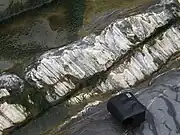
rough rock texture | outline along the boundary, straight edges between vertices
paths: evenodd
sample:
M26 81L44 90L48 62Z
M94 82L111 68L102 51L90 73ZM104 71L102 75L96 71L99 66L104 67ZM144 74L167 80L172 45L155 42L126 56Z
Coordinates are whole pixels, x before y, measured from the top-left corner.
M171 27L159 37L155 39L149 43L145 44L141 47L134 51L132 55L116 67L115 69L111 70L107 77L107 79L100 84L97 89L104 91L113 90L119 88L127 88L134 85L136 82L140 81L145 78L145 77L150 75L155 71L159 69L159 66L166 62L170 57L178 51L180 50L180 31L179 27ZM153 42L153 44L150 43Z
M120 76L114 76L114 79L120 79L124 77L123 74L127 72L128 73L124 80L123 79L119 87L125 87L133 85L137 80L142 80L146 74L148 75L158 69L158 62L154 62L155 59L160 59L161 63L165 62L172 54L179 50L178 45L170 40L175 38L177 43L179 40L179 28L174 27L167 31L164 35L162 41L157 39L157 43L151 44L155 46L146 45L143 43L147 40L155 33L163 27L167 27L174 20L179 16L179 7L177 3L173 1L168 4L164 4L165 1L162 1L161 4L151 7L146 13L133 16L123 19L117 20L111 24L99 35L91 35L86 37L81 40L71 44L65 47L54 50L48 51L38 58L36 62L29 66L26 70L26 77L27 81L36 86L37 88L46 90L46 99L50 102L58 100L74 91L76 89L78 89L81 84L84 83L91 78L95 77L100 74L109 70L117 62L121 59L132 50L141 46L142 48L140 52L135 52L134 56L130 58L130 62L126 61L123 63L130 67L131 71L124 68L118 70L124 70L124 73L120 73L123 71L118 71ZM170 47L162 49L162 45L166 40L170 43ZM134 70L140 66L141 70L135 72ZM158 49L157 51L151 53L148 51ZM113 71L109 76L112 77ZM177 35L173 34L177 32ZM167 46L166 42L164 46ZM158 43L160 41L160 46Z
M5 99L5 97L9 97L14 96L13 94L21 93L24 89L24 81L20 78L17 76L13 74L8 74L4 73L0 75L0 135L6 129L10 128L24 121L28 117L29 113L26 109L25 107L20 104L13 104L7 102L9 101Z
M17 93L18 91L18 93L23 91L24 89L24 81L20 78L17 76L13 74L9 74L3 73L2 75L1 73L0 80L0 98L5 96L9 96L11 92L12 93Z
M107 76L99 81L93 89L91 88L87 88L85 89L89 89L88 93L79 93L81 94L75 96L69 100L70 105L71 104L76 104L81 102L85 99L89 98L95 95L98 95L99 91L104 93L112 91L123 88L128 88L143 80L146 77L150 76L153 72L159 70L162 65L166 63L169 58L180 50L180 31L179 26L172 26L164 32L157 37L151 40L145 44L140 47L135 49L130 53L122 60L113 67L107 74Z
M129 129L124 127L113 118L108 112L106 108L106 102L101 103L97 101L99 105L85 107L81 112L71 118L70 121L66 121L65 124L58 128L58 132L52 132L53 135L67 134L68 135L87 135L92 134L97 135L101 134L102 135L117 135L121 134L126 135L179 135L179 129L180 125L179 124L180 118L179 114L180 108L179 96L180 90L180 70L175 71L171 71L162 75L154 80L149 87L140 90L139 92L135 93L138 100L142 103L148 108L148 112L146 114L146 120L139 128L135 129ZM136 91L133 88L132 91Z
M98 35L93 34L82 39L67 46L45 52L26 68L25 73L25 78L32 86L29 88L26 87L24 81L15 75L9 74L5 74L0 75L0 116L2 123L0 123L1 130L2 132L21 123L26 121L29 118L34 118L46 109L54 105L53 103L58 103L67 96L71 95L78 91L82 90L90 85L94 85L93 89L88 89L88 92L84 93L81 91L77 97L72 98L68 102L76 104L76 103L81 102L81 98L91 98L91 96L99 96L99 92L105 92L112 91L116 89L125 88L132 86L137 82L143 80L146 76L150 76L154 72L159 69L162 64L166 63L171 56L180 50L180 31L178 19L179 19L179 6L177 1L167 1L163 0L161 3L154 6L149 9L144 13L117 20L108 26Z
M0 21L4 20L5 19L10 18L10 17L18 14L30 9L34 9L34 8L42 6L43 4L51 2L53 0L1 0L0 3Z

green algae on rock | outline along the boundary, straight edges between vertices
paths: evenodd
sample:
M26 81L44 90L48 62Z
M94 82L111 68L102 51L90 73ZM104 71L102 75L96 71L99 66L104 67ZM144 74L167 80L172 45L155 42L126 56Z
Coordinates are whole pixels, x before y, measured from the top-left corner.
M46 112L46 109L60 103L74 95L75 96L66 102L73 106L80 103L89 98L88 102L93 100L92 96L101 96L101 93L108 93L108 89L114 91L114 87L119 88L124 88L133 86L137 82L143 80L145 76L149 76L154 72L159 69L161 64L165 63L172 55L179 51L180 33L178 26L174 25L179 16L179 5L176 3L171 1L167 3L165 2L154 6L143 13L118 19L109 25L99 34L92 34L84 38L63 47L57 46L52 50L45 52L38 56L34 57L35 61L31 62L27 68L26 66L25 77L23 73L20 77L14 77L11 71L10 76L13 81L15 78L23 78L17 82L18 85L11 85L5 88L3 84L1 90L1 106L9 106L8 109L15 105L19 105L21 109L18 108L22 114L29 114L24 117L17 112L13 115L24 118L17 122L9 127L15 127L20 124L24 124L25 121L28 122L30 118L36 119L37 116L43 112ZM21 42L28 44L30 42L34 40L45 46L48 44L54 43L54 33L58 33L59 26L57 22L66 16L65 14L56 19L56 13L40 15L42 12L40 14L37 22L32 23L31 17L25 21L33 25L33 27L29 28L24 25L27 31L24 30L18 31L18 29L23 27L12 26L17 29L13 32L14 38L10 37L10 48L12 46L18 49L19 53L24 52L35 54L39 52L40 49L36 49L36 44L31 48L35 48L35 52L28 52L29 47L19 43L19 48L16 45L16 37L21 38ZM82 25L82 13L81 11L80 20L76 23L71 25L73 27ZM5 119L6 115L2 115L3 118L10 122L14 120L12 117ZM3 76L0 80L4 83L5 78L9 79L9 75ZM78 30L78 28L69 28L69 31L73 32ZM8 122L2 129L4 132L9 126ZM24 85L22 89L18 84L27 83L28 87ZM79 91L92 85L95 85L87 90ZM152 42L147 42L151 39L155 40ZM58 113L59 117L65 117ZM12 114L5 112L8 116ZM63 13L67 12L64 8ZM25 60L20 63L24 64ZM75 16L72 20L76 20ZM68 25L72 23L72 21L68 23ZM38 37L42 36L42 40ZM62 40L58 40L57 44ZM82 11L85 9L82 6ZM15 89L10 89L15 86ZM8 34L7 30L5 34ZM1 40L5 42L6 40Z
M53 0L42 0L44 1L40 0L1 0L0 3L0 21L5 20L3 19L7 19L13 16L21 13L30 9L34 9L35 8L43 5L43 4L51 2Z
M175 7L171 9L165 7L173 6L173 4L166 6L165 4L155 6L147 12L145 13L117 20L111 24L102 31L100 35L91 35L84 38L83 39L64 47L54 50L46 52L37 59L35 63L26 68L26 78L28 82L40 89L46 88L47 92L47 96L46 97L49 102L51 102L59 100L63 97L68 95L72 92L79 88L79 86L82 86L82 81L86 84L88 80L101 73L104 73L118 61L123 58L125 54L137 47L154 34L159 28L167 26L173 20L177 19L176 13L173 9L179 8L175 6ZM153 72L157 70L156 66L154 67L150 67ZM136 78L139 80L143 79L142 75L140 78ZM140 60L143 60L144 58L140 56ZM158 11L154 10L157 6ZM145 60L153 60L151 58ZM178 28L176 33L179 33ZM141 75L142 74L138 74L136 71L137 75ZM177 37L177 43L179 40Z

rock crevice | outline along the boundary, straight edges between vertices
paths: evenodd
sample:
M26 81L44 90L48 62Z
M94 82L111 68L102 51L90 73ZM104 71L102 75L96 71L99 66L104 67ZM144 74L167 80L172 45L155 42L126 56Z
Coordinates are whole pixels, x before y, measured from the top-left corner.
M91 95L96 96L100 93L104 93L118 89L131 87L136 83L143 80L146 76L150 76L154 72L158 70L162 64L166 63L169 58L180 50L180 43L179 12L179 4L177 0L171 1L162 0L160 4L157 4L150 8L144 13L116 20L108 26L98 35L92 34L78 41L63 47L45 52L26 68L24 80L17 76L17 75L4 73L0 75L0 131L4 131L26 121L29 118L34 118L46 109L53 106L56 103L60 103L76 92L93 85L85 94L81 92L79 96L73 98L72 102L76 103L81 102L81 98L91 98ZM26 84L27 81L30 84Z
M76 89L83 80L87 80L92 79L98 74L102 72L106 72L112 65L124 57L124 55L135 48L139 47L139 44L142 44L143 48L143 52L141 55L147 52L148 46L144 46L144 41L151 37L160 29L169 24L173 20L177 20L179 12L179 7L177 3L173 1L169 5L162 2L151 8L145 13L117 20L111 24L102 31L100 35L91 35L86 37L81 40L64 47L60 48L56 50L51 50L47 52L40 56L34 64L29 66L26 70L26 77L27 81L34 85L38 88L47 90L47 101L52 102L58 100L67 95ZM155 71L158 67L152 64L150 65L144 65L152 67L146 68ZM155 60L148 53L145 59L149 59L151 63ZM143 61L143 57L139 55L138 57ZM143 76L137 79L143 79ZM141 64L146 64L144 63L138 63L142 66ZM50 85L50 88L46 87Z

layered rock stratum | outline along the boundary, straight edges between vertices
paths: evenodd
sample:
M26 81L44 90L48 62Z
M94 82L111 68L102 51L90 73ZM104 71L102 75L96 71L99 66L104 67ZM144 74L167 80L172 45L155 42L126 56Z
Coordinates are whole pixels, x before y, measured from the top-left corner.
M57 104L64 103L72 105L82 103L84 99L89 99L106 93L119 91L125 88L129 88L144 80L165 65L172 56L179 53L180 47L180 31L179 22L180 12L179 1L175 0L163 0L159 3L152 6L143 13L116 20L109 25L99 34L92 34L81 39L66 46L47 51L37 58L25 68L24 75L18 75L10 73L2 73L0 77L0 128L1 134L6 132L12 129L26 124L29 120L34 119L43 112L47 111L47 109ZM62 124L60 129L65 129L67 124L74 125L74 120L81 119L81 115L85 113L85 117L89 117L86 113L90 114L88 105L85 109L72 118L69 122ZM142 101L145 105L149 106L146 102L151 102L151 99L142 94ZM72 130L62 131L67 134L74 134L76 131ZM77 125L77 135L82 127L82 125ZM101 101L95 101L93 106L97 106ZM168 83L163 81L158 83L160 85L163 83ZM103 107L105 110L105 103L103 102ZM169 128L174 132L175 128ZM173 90L168 91L173 94ZM169 105L172 109L174 106ZM167 91L159 91L163 93ZM172 118L175 122L177 121Z

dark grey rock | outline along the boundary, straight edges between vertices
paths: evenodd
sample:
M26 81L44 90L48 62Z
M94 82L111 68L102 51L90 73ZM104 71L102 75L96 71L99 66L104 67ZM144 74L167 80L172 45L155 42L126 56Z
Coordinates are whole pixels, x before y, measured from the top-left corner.
M13 16L21 13L30 9L35 9L33 8L39 7L46 3L49 3L53 0L1 0L0 3L0 21L4 20L5 19L9 18Z
M180 134L179 130L180 126L180 114L179 116L180 108L180 103L179 99L180 87L179 83L180 79L180 70L175 71L171 71L162 75L154 80L149 87L140 90L139 92L135 93L139 101L146 106L148 110L146 114L146 121L139 127L135 129L127 128L124 127L119 123L110 115L106 109L106 102L101 103L95 107L90 107L84 111L83 115L79 116L73 118L63 126L59 128L57 134L76 135L87 135L92 134L97 135L101 134L102 135L117 135L121 134L132 135L178 135Z

